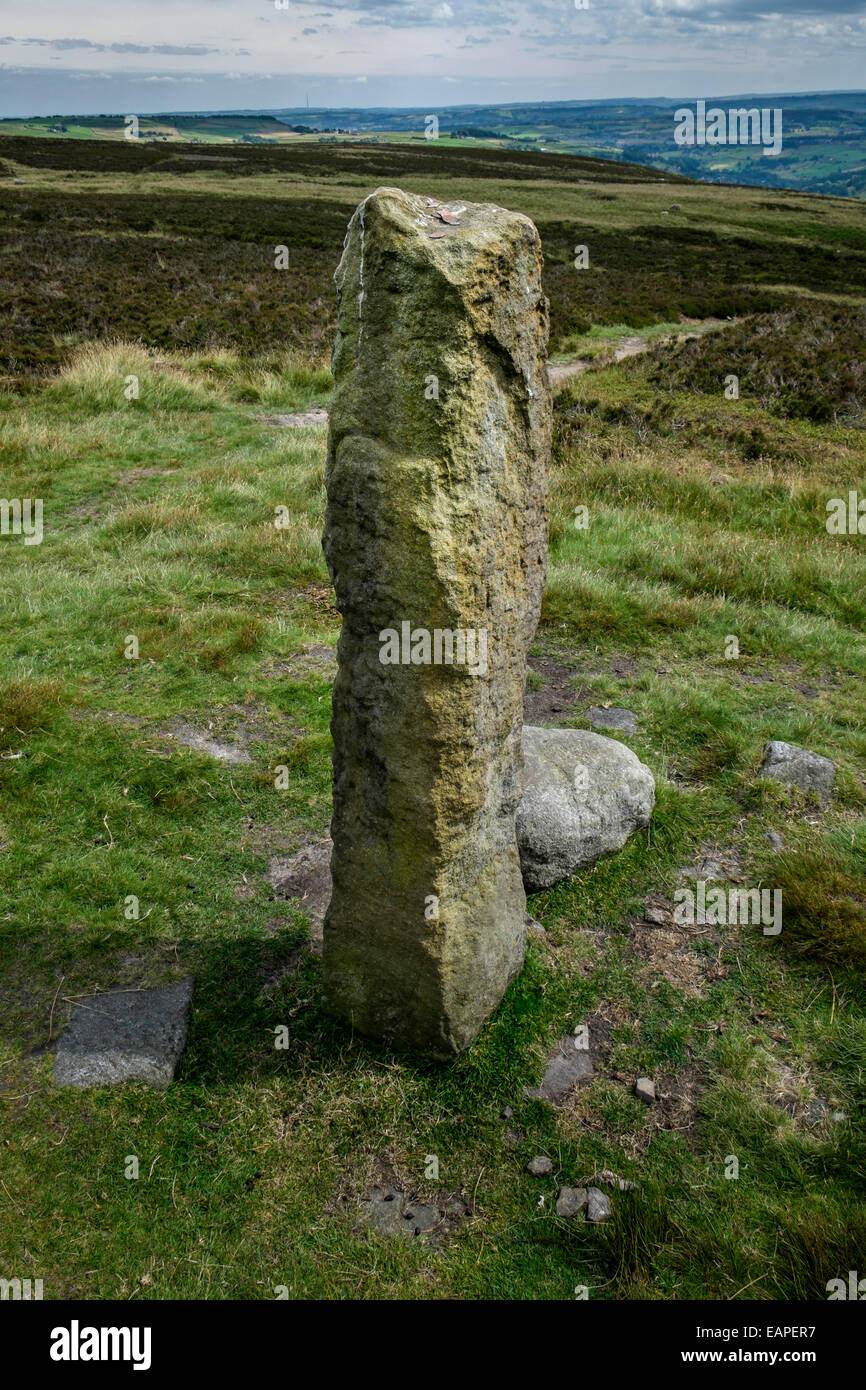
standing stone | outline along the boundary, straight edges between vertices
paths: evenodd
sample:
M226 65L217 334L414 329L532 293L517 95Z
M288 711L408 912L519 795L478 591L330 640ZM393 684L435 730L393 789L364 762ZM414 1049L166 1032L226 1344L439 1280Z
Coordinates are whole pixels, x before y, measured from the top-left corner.
M470 1043L522 965L525 947L525 902L514 825L521 788L520 731L527 651L537 624L546 564L550 399L544 372L547 328L539 233L526 217L484 204L443 206L423 197L383 187L364 199L350 223L336 279L339 305L326 482L328 502L323 544L343 620L331 726L334 740L333 893L323 929L326 1005L356 1029L400 1047L449 1058Z

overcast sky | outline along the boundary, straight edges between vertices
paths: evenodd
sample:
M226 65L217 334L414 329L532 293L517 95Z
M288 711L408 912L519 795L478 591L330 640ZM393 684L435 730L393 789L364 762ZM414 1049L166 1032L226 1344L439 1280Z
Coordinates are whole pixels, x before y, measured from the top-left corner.
M137 112L252 107L315 106L412 106L639 96L693 97L743 93L863 88L866 41L866 0L661 0L577 0L531 0L526 4L503 0L295 0L278 10L279 0L97 0L36 0L23 4L0 0L0 115Z

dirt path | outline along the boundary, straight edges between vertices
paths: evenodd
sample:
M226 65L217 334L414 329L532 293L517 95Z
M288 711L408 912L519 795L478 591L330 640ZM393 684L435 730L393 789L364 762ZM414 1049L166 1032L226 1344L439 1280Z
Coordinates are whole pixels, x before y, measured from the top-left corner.
M563 381L587 370L594 366L602 366L644 353L657 343L674 341L674 336L656 339L652 342L639 336L630 336L619 339L612 358L597 359L577 358L570 362L547 364L548 376L551 387L555 388ZM678 341L693 335L683 334L675 336Z

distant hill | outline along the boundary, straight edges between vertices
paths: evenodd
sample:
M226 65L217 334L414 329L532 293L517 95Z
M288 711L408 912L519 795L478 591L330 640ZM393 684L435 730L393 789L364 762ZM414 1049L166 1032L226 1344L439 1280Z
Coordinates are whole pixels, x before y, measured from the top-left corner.
M779 155L766 156L760 144L677 145L674 138L676 109L696 104L689 98L666 98L458 106L431 112L424 108L345 108L151 114L139 117L140 141L158 144L277 144L326 141L434 143L428 137L431 114L438 120L437 144L500 147L519 151L581 155L601 160L632 163L708 182L735 183L854 197L866 197L866 92L746 94L711 99L706 106L724 109L782 110L782 146ZM124 117L101 115L0 121L0 135L36 135L49 139L124 140Z

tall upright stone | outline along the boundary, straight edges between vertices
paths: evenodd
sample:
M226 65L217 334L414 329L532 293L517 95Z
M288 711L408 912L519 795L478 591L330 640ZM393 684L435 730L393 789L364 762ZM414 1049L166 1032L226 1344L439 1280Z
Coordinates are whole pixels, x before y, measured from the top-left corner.
M538 231L527 218L484 203L444 206L422 196L382 187L365 199L351 219L336 279L339 304L327 470L327 513L323 543L343 620L331 723L334 742L333 893L323 929L326 1005L360 1031L404 1048L448 1058L470 1043L523 963L525 945L525 906L514 818L521 791L521 735L526 656L537 623L545 575L551 407L544 366L548 330Z

